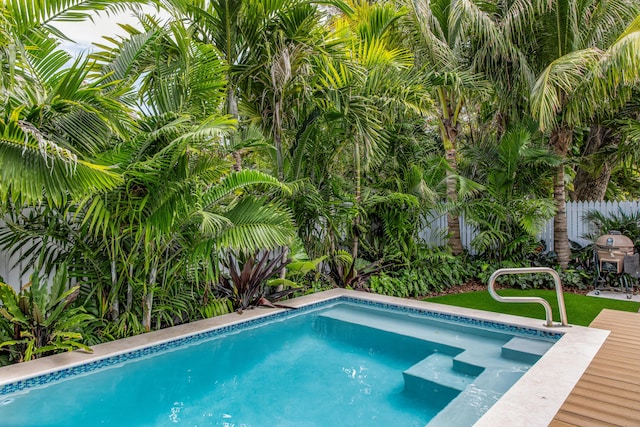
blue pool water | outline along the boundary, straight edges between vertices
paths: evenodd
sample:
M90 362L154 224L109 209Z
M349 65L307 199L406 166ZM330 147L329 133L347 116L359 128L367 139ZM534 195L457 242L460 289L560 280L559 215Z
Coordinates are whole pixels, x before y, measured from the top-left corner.
M153 349L58 374L0 388L0 426L160 426L164 425L246 427L281 426L390 426L471 425L558 339L559 335L493 324L466 319L455 319L409 309L399 312L381 304L329 303L270 317L247 327L233 327L163 346L161 350Z

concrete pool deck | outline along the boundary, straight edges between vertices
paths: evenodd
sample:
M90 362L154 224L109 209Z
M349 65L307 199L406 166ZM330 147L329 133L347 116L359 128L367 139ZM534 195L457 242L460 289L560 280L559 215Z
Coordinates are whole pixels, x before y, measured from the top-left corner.
M608 330L576 326L545 328L542 320L482 311L340 289L327 291L305 296L283 302L287 307L296 308L343 296L389 304L398 305L517 326L562 333L563 337L477 422L475 426L491 426L512 425L537 427L549 425L609 335ZM259 308L217 317L94 346L93 354L78 351L56 355L32 361L0 368L0 386L48 373L117 355L225 326L255 319L286 310L285 308L268 309Z

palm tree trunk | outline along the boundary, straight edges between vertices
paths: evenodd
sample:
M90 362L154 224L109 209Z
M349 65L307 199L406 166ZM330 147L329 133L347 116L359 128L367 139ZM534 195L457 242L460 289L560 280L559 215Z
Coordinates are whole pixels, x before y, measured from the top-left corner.
M554 197L556 209L556 214L554 218L554 250L558 257L558 262L562 269L567 269L571 255L568 236L566 212L566 200L564 178L564 163L557 168L554 183ZM555 153L565 160L572 141L573 134L571 129L559 127L553 130L550 141Z
M235 92L235 88L229 80L227 90L227 113L233 117L237 119L239 117L237 101Z
M129 271L129 279L127 282L127 288L126 305L126 309L127 311L131 311L132 306L133 302L133 287L131 283L131 282L133 275L133 266L130 266Z
M119 293L117 288L118 284L117 275L117 268L116 261L112 259L111 264L111 291L112 295L111 314L111 318L113 321L117 321L120 312L119 305Z
M153 297L154 293L153 288L155 287L157 272L157 265L155 262L150 271L148 288L143 300L143 326L147 332L151 330L151 317L153 301Z
M233 151L232 154L232 158L234 159L233 170L234 171L238 172L242 170L242 159L241 155L239 151Z
M282 127L281 118L280 103L279 101L275 103L274 119L274 127L273 132L274 144L276 155L277 176L280 181L284 181L284 161L282 139Z
M239 115L235 90L229 79L227 90L227 113L236 119L238 119ZM242 157L239 151L236 150L231 153L234 163L232 167L234 171L238 172L242 170ZM229 135L225 137L229 139L229 143L233 137Z
M446 160L449 166L446 178L446 189L447 201L451 203L457 202L457 181L455 177L457 173L457 159L456 140L458 132L458 118L462 104L462 100L453 101L453 95L449 93L443 88L438 88L438 94L442 115L440 125L440 129L444 147ZM460 255L464 250L461 239L459 216L451 212L447 212L447 216L449 240L449 245L454 255Z
M357 258L359 249L359 233L360 221L359 208L361 200L361 170L360 150L359 143L355 140L354 155L354 160L355 166L354 170L355 178L355 200L357 212L353 222L353 228L352 257L354 264Z
M457 170L456 153L456 149L447 150L446 158L451 170L447 171L446 186L447 200L452 203L457 202L457 181L455 177L455 170ZM460 223L458 215L448 212L447 217L449 240L449 244L453 254L457 255L461 254L464 250L461 239Z

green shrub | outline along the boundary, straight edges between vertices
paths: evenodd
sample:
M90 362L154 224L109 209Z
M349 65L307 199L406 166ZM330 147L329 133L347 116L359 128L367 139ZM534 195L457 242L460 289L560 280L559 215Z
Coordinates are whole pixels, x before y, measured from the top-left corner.
M597 230L593 233L582 236L595 242L601 235L610 233L615 230L628 237L633 241L635 246L640 246L640 212L637 212L628 214L619 209L618 213L612 213L606 214L593 210L589 211L584 215L584 219L594 225Z
M427 249L422 252L420 259L413 262L409 267L371 277L367 285L372 292L387 295L401 297L411 297L418 298L434 292L440 292L452 286L461 285L477 278L477 264L464 256L454 256L449 253L439 249Z
M523 289L555 289L555 284L553 278L550 274L543 273L539 274L527 274L507 275L501 276L497 279L497 283L509 287ZM593 283L593 272L586 271L581 269L569 269L563 271L557 268L563 287L564 288L570 287L580 289L584 289ZM514 268L533 267L529 261L523 261L521 262L504 262L496 264L482 263L480 267L480 272L477 278L483 283L488 285L490 276L498 269L503 268Z
M81 331L95 318L81 306L73 306L79 292L79 286L66 289L68 278L66 268L63 264L56 273L51 289L47 289L47 284L41 282L36 273L32 277L32 282L17 293L8 284L0 283L0 315L4 319L0 324L0 363L21 362L65 351L80 349L90 352L92 350L84 343Z
M370 277L368 284L369 291L379 294L404 298L410 297L410 292L408 287L405 282L401 279L387 275L386 273L382 273L379 275Z

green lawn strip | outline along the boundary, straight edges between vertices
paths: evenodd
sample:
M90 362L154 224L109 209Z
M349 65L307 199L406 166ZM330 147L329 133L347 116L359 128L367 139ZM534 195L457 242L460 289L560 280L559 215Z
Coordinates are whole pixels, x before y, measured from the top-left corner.
M501 303L492 299L487 291L478 291L465 293L447 295L425 299L425 301L449 305L457 306L534 318L545 319L544 308L539 304L517 303L519 304ZM593 297L570 293L564 293L568 322L577 325L588 326L603 308L624 311L637 312L640 308L640 303L636 302ZM555 291L531 289L527 290L506 289L497 291L502 296L537 296L548 300L553 310L554 321L559 322L559 316Z

